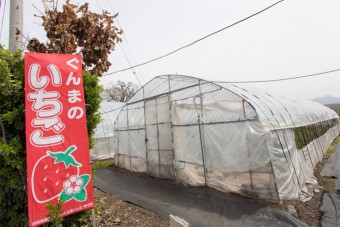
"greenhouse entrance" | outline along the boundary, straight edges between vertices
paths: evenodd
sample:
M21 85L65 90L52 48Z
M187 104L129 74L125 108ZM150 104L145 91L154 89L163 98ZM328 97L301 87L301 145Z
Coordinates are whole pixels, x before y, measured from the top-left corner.
M164 96L145 101L145 117L146 139L146 145L147 167L147 171L148 175L160 178L166 179L170 179L174 178L174 165L173 167L174 154L172 144L172 136L171 129L169 105L168 96Z

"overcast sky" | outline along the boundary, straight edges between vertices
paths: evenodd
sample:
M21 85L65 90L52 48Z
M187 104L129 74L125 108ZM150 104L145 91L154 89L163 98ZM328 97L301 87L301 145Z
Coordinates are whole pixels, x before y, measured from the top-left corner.
M301 76L340 68L340 0L286 0L265 12L244 22L195 44L170 56L135 69L140 81L144 84L156 76L168 74L179 74L217 81L238 81L263 80ZM113 13L119 12L118 20L126 38L121 45L117 45L116 49L109 58L112 64L109 73L129 66L123 51L132 64L139 63L155 58L172 51L248 16L276 2L267 0L210 1L194 0L127 0L88 0L92 11L99 12L104 9ZM340 97L340 71L310 78L279 82L255 84L250 85L265 91L291 97L304 98L308 99L328 95ZM24 33L31 38L36 37L43 40L45 35L40 18L34 17L34 13L39 14L32 4L43 12L43 7L40 0L24 0ZM138 82L133 72L128 71L106 76L101 81L105 86L118 80ZM7 2L3 31L0 44L8 45L9 1ZM71 0L73 4L86 2L81 0L77 1ZM0 9L0 20L4 10ZM4 0L0 0L3 6ZM59 0L59 4L64 1Z

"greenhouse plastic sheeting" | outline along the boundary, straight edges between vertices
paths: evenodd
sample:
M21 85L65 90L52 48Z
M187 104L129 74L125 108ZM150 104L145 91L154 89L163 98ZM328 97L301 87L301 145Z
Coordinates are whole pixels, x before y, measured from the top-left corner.
M114 123L117 117L119 112L124 104L125 103L103 101L100 105L99 112L102 119L101 121L94 130L94 145L90 152L91 160L102 160L112 158L114 158L114 141L113 137L114 133Z
M114 142L112 138L113 137L102 137L100 138L94 138L94 145L90 152L91 160L103 160L107 159L114 158Z
M338 119L339 117L336 113L325 106L315 102L307 100L292 99L285 98L278 96L274 96L264 92L262 92L252 88L242 88L238 85L224 84L220 84L225 88L238 94L254 106L264 127L271 129L293 128L294 127L309 125L332 119Z
M318 188L317 181L313 174L313 170L331 143L340 132L339 117L335 112L320 104L310 101L283 98L247 87L225 83L216 83L196 78L176 75L168 75L154 78L137 92L122 109L115 123L115 150L116 164L121 167L156 177L175 180L187 185L198 186L206 186L223 191L230 191L248 196L276 200L295 199L308 200Z

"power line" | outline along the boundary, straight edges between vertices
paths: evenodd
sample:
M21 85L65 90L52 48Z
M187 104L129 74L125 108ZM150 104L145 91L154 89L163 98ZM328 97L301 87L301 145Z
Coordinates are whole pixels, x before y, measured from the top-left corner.
M105 77L99 77L104 80L105 84L108 86L110 86L108 82ZM98 1L96 0L96 3L100 10L103 11L103 10L100 5ZM104 86L105 86L105 85L104 84Z
M126 71L132 68L134 68L147 64L166 57L175 53L181 50L189 47L207 38L225 30L232 27L249 19L257 15L258 15L267 10L284 1L285 0L281 0L257 12L238 21L232 24L222 28L216 31L205 36L177 49L161 56L147 61L139 64L132 67L127 68L115 71L111 73L104 74L103 76L111 75L120 72Z
M126 37L123 31L122 35L125 41L134 61L135 65L139 65L138 64L130 46ZM119 22L118 18L116 18L116 20L120 29L122 30L122 28ZM139 73L141 77L145 84L145 81L143 76L141 72L139 70ZM111 9L113 10L111 6L111 3L109 2ZM131 64L130 67L132 67ZM137 79L139 80L138 77Z
M120 48L123 53L123 54L125 57L125 58L127 61L130 67L129 69L131 69L134 75L137 79L138 82L141 87L142 85L138 77L138 76L135 71L134 68L131 63L129 59L128 58L128 57L123 49L121 44L119 43L118 43ZM98 1L99 0L96 0L96 2L98 6L101 10L103 10ZM118 24L118 25L122 31L122 29L120 25L117 18L116 19L116 20ZM113 12L113 7L111 5L109 1L110 6ZM127 43L127 41L125 37L123 33L123 36L125 39Z
M128 57L123 49L121 44L119 43L118 43L120 48L128 63L131 68L132 71L134 75L137 79L138 82L141 87L142 85L135 71L132 66L131 62L129 61ZM98 1L96 0L96 2L99 8L103 11L103 10ZM108 83L105 78L106 77L102 77L107 84L108 84ZM120 26L119 24L120 29L123 29ZM111 6L112 12L113 10Z
M129 51L131 54L134 61L135 66L136 65L138 64L131 48L130 47L129 43L126 37L124 32L123 31L122 35L129 50ZM119 17L115 18L120 29L123 30L118 19L118 18ZM143 76L141 72L139 70L138 74L139 73L144 83L145 83L145 81ZM112 11L113 13L114 11L114 10L112 6L110 1L108 1L110 7ZM137 77L137 73L136 75L136 76L139 81L138 75ZM132 65L129 66L132 67Z
M99 10L102 10L102 8L97 0L96 1L97 6L101 9Z
M333 70L332 70L316 73L306 75L302 76L298 76L294 77L284 78L268 80L264 80L246 81L232 81L228 82L218 81L214 81L212 82L219 83L253 83L261 83L274 82L290 80L301 79L301 78L312 77L320 75L327 74L335 72L340 71L340 69L335 69Z
M129 65L130 66L133 73L136 77L138 81L140 86L142 86L142 85L134 69L134 67L132 67L132 65L129 60L120 43L119 42L119 46Z

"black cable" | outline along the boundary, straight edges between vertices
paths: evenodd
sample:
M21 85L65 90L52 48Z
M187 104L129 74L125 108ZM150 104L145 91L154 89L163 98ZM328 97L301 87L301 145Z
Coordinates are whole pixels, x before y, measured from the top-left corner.
M216 83L236 83L234 84L241 83L260 83L273 82L289 80L299 79L303 78L316 76L326 74L335 72L340 71L340 69L336 69L332 70L326 71L318 73L317 73L301 76L285 78L275 79L269 80L265 80L247 81L232 81L228 82L222 81L213 81Z
M163 58L173 54L181 50L191 46L201 41L222 31L234 26L251 18L267 10L284 1L285 0L281 0L277 2L255 13L236 22L232 24L222 28L199 39L198 39L191 43L181 47L175 50L161 56L147 61L131 67L115 71L111 73L104 74L103 76L105 76L110 75L129 70L129 69L138 67L152 62Z
M121 50L130 67L130 68L132 71L134 75L137 79L140 86L142 86L142 85L134 69L134 68L130 62L127 56L120 43L118 43ZM98 1L99 0L96 0L96 2L99 8L103 11L103 10ZM116 22L117 21L120 28L122 31L122 29L119 24L118 20L116 18ZM111 8L113 11L112 7ZM105 79L104 76L103 78ZM106 80L105 81L106 83Z
M130 67L129 69L131 69L134 75L137 79L138 82L141 87L142 85L138 77L138 76L135 71L134 68L131 63L122 47L120 43L118 43L121 50ZM122 29L117 18L116 19L117 23L121 30L122 30ZM102 9L97 0L96 1L96 2L100 9L102 10ZM128 44L126 38L123 33L122 35L125 39L128 46ZM112 10L113 13L113 8L110 3L111 2L108 2Z
M127 61L130 67L129 70L130 68L137 79L138 82L141 87L142 87L142 85L134 69L134 68L128 58L120 43L118 43L120 48L123 53L123 54L125 57L125 58Z
M123 31L122 35L129 50L133 58L135 66L136 65L138 64L130 46L124 32ZM116 20L120 29L123 30L119 22L118 18L116 18ZM145 81L141 72L139 70L139 73L141 77L145 84ZM109 2L110 6L113 12L113 9L110 3L110 0ZM135 73L138 80L140 79L138 78L136 73ZM130 67L132 67L131 63L130 65L129 63Z

